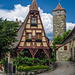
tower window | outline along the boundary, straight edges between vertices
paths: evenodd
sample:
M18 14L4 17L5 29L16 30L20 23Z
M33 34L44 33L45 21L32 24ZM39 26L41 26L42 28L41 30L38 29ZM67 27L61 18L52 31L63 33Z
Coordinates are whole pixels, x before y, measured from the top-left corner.
M60 11L56 12L59 13L59 12Z

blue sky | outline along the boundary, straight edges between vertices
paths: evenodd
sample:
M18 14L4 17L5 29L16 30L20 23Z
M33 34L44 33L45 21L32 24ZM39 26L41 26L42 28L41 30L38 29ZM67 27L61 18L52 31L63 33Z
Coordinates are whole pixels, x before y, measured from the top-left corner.
M29 10L29 6L27 5L31 5L32 1L33 0L0 0L0 17L3 17L4 19L7 18L9 20L15 20L17 18L20 20L24 21L25 18ZM59 2L59 0L36 0L37 2L38 8L39 6L40 13L44 26L46 33L49 39L52 40L53 38L53 21L52 10L55 9ZM66 12L67 12L66 19L66 28L67 26L66 30L73 29L73 28L75 25L75 1L73 0L61 0L60 3L63 8L65 8Z
M60 2L63 8L65 8L65 9L67 12L67 19L65 19L69 22L75 23L75 0L61 0ZM14 4L21 4L23 6L30 5L32 2L32 0L0 0L0 9L10 9L8 10L14 9ZM44 12L47 13L51 13L52 15L52 10L56 8L56 7L59 2L59 0L37 0L37 3L40 8L43 9Z

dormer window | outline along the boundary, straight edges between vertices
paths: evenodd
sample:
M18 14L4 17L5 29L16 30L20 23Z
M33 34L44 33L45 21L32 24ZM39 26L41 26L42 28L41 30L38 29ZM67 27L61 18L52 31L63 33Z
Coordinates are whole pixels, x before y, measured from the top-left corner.
M31 20L31 26L37 26L37 18L36 17L32 17Z

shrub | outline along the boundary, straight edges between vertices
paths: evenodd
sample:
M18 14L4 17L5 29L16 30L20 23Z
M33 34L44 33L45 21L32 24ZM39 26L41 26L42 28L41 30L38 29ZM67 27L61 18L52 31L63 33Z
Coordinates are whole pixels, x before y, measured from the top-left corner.
M53 58L47 59L47 56L45 56L45 58L40 60L39 58L32 58L24 57L23 55L24 53L23 52L19 54L17 58L18 59L14 59L14 66L18 66L17 67L21 65L24 66L35 66L40 64L41 65L49 65L49 62L53 62L56 61L55 56L54 54L52 57ZM33 62L34 60L34 64Z
M8 63L6 59L4 58L3 58L0 63L1 64L2 64L4 68L4 72L7 73L7 65Z
M20 66L16 69L19 71L27 71L25 72L29 71L33 71L36 70L45 69L50 70L50 68L51 67L42 65L38 65L36 66L24 66L26 67L22 66Z
M64 60L66 61L70 61L70 57L69 59Z

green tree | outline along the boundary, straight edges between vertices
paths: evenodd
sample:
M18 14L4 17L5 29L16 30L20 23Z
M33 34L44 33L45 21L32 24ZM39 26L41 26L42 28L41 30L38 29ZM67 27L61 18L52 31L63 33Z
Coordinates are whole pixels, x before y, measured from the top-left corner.
M72 30L68 30L63 36L63 40L64 39L69 35L69 32L70 34Z
M54 40L53 44L62 44L63 40L63 37L60 35L58 35L58 36L54 38Z
M55 44L62 44L62 43L64 40L72 30L68 30L63 36L59 35L58 36L54 38L53 46L55 47Z
M1 18L0 19L0 59L4 56L5 56L8 51L12 51L12 48L13 44L11 44L17 41L16 36L17 36L18 24L10 21L4 20Z

